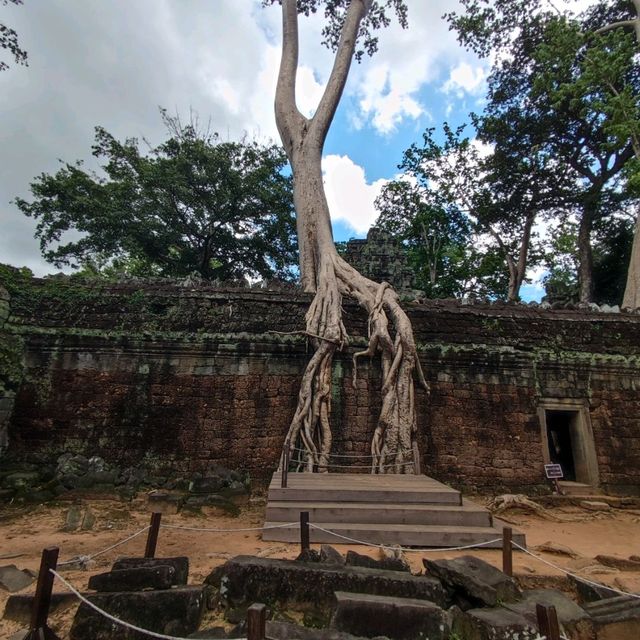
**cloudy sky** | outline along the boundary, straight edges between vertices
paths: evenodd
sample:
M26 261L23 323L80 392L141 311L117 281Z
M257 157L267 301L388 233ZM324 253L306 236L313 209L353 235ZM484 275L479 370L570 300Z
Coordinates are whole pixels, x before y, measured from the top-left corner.
M236 139L243 135L278 140L272 109L281 31L279 7L261 8L259 0L26 0L22 6L0 5L0 22L14 28L29 56L29 67L12 65L0 74L0 262L27 266L39 275L56 271L41 258L32 220L21 214L11 202L16 196L29 197L29 181L43 172L55 172L61 161L86 160L90 167L94 126L101 125L117 137L139 137L159 144L166 135L157 108L161 106L187 117L191 108L225 138ZM363 237L375 219L373 202L385 180L394 177L404 149L428 126L439 126L445 118L455 125L465 121L469 111L481 109L488 66L461 48L440 16L458 7L457 0L408 0L410 26L407 31L395 26L380 33L380 52L353 68L345 94L327 142L324 159L327 193L332 211L336 239ZM319 18L301 19L300 109L311 115L331 66L331 54L320 46Z

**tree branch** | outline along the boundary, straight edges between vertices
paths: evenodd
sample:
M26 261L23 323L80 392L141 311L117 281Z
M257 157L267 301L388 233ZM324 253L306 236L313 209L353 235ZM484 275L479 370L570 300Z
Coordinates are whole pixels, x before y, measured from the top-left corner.
M330 77L311 124L310 132L314 137L317 144L322 148L328 131L344 89L353 57L360 24L372 4L372 0L351 0L347 11Z
M630 20L619 21L608 24L592 32L596 35L600 35L617 28L622 27L627 27L635 29L636 25L637 19L628 19Z
M298 109L296 102L296 78L298 66L299 39L298 32L298 18L296 0L282 0L283 37L282 52L275 97L275 108L276 122L281 138L290 158L293 147L292 131L298 129L305 119Z

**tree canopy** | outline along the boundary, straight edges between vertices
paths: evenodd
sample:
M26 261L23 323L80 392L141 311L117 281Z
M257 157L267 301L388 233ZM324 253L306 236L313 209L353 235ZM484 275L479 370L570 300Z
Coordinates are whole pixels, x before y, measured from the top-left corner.
M206 279L290 277L296 254L291 176L286 173L286 157L281 147L248 141L224 143L217 134L199 131L196 124L186 125L162 112L170 137L159 146L141 151L139 141L133 138L121 142L101 127L96 128L93 155L101 162L103 175L84 169L82 162L66 164L53 175L41 174L31 185L33 200L16 199L22 212L38 221L36 234L46 259L56 265L82 266L88 263L136 273L177 277L196 272Z
M17 64L27 65L27 53L20 47L16 31L0 22L0 49L7 49ZM23 0L0 0L2 5L7 6L9 2L15 5L19 5L23 4ZM0 59L0 71L8 69L9 65Z
M461 42L481 56L494 55L495 62L490 76L486 108L478 127L480 139L495 146L496 154L511 158L512 164L527 157L538 169L528 177L538 194L547 193L546 203L570 211L577 221L577 277L580 301L591 302L594 294L594 256L592 241L595 229L603 217L612 213L611 201L617 199L621 207L625 196L632 196L624 181L633 159L640 102L640 70L635 62L637 45L632 32L612 32L607 27L628 17L632 8L622 2L599 2L580 16L559 13L540 1L508 0L461 0L465 13L447 15ZM562 185L549 183L557 174L566 177ZM553 187L539 187L542 178Z

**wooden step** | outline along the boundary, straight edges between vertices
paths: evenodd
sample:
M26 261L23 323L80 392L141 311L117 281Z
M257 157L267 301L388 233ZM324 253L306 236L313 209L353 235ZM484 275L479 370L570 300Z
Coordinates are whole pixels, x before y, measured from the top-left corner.
M599 495L603 495L603 492L599 489L587 484L571 481L560 480L558 483L561 489L565 495L569 495L587 497L591 497Z
M347 523L334 522L317 524L327 531L322 531L314 527L310 527L310 539L312 543L347 544L360 544L364 543L439 548L446 548L476 544L493 540L497 540L485 548L498 548L502 546L501 533L498 529L490 527L418 525ZM295 543L300 541L299 524L273 529L266 528L263 532L263 540ZM513 532L513 540L525 547L524 534ZM265 527L281 524L277 522L266 522ZM339 536L343 536L359 542L352 542Z
M281 488L281 474L275 473L269 488L268 500L278 502L288 501L301 502L355 502L417 504L438 504L461 505L462 500L459 492L426 476L400 475L288 473L287 488Z
M299 542L299 514L304 511L310 512L310 523L328 531L311 528L311 541L318 542L353 544L366 543L403 546L446 548L477 544L495 540L491 547L502 547L502 523L493 520L489 511L467 500L463 501L459 492L427 476L319 473L288 473L287 488L281 488L281 474L275 473L269 488L266 521L266 526L285 525L277 528L263 530L263 539L268 541ZM513 540L525 547L525 535L514 531Z
M336 522L343 523L445 525L490 527L492 523L491 515L487 510L466 501L461 505L423 504L388 504L380 505L367 502L347 502L271 501L267 505L266 520L273 522L298 522L300 511L308 511L311 523Z

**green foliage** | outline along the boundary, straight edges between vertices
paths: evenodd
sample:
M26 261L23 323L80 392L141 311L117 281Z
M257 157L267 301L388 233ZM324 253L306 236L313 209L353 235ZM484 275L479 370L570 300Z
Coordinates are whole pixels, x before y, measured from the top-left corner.
M627 271L630 260L633 237L633 216L627 217L612 216L604 219L601 223L596 225L593 251L594 255L594 301L600 304L606 304L613 305L620 304L623 298L627 277Z
M7 49L16 63L27 66L27 53L19 45L17 34L15 30L0 23L0 49ZM5 6L10 2L15 5L19 5L23 4L23 0L0 0L1 4ZM9 65L0 59L0 71L8 69Z
M54 175L42 174L31 184L32 202L17 198L16 203L23 213L38 220L36 235L45 258L57 266L83 267L86 273L149 275L180 277L196 272L206 279L291 277L291 268L296 260L291 176L285 173L286 158L280 146L261 146L256 142L222 142L217 135L199 131L196 124L183 125L178 118L171 118L163 110L162 115L170 135L167 141L143 155L135 138L119 142L104 129L97 127L93 155L101 161L104 177L84 170L81 162L66 164Z
M462 43L483 56L493 53L496 61L489 78L489 91L486 112L478 122L481 139L495 145L496 153L511 159L512 167L521 159L532 158L536 170L530 177L532 183L542 185L549 197L545 205L552 214L554 207L575 213L582 230L578 259L581 281L580 296L585 301L590 299L591 265L591 229L604 217L617 211L610 204L616 200L619 212L625 205L624 200L637 196L639 179L634 154L640 152L640 69L634 60L638 49L633 32L622 29L609 30L608 25L634 17L632 3L617 1L595 3L579 16L559 13L537 0L462 0L464 13L446 16ZM549 275L548 287L556 283L567 296L574 283L561 268ZM563 178L554 184L555 176Z
M544 279L545 293L545 299L549 302L572 302L577 300L579 296L579 290L577 276L578 257L577 252L577 224L570 220L564 220L551 234L550 246L545 258L547 269L547 274Z
M471 231L468 219L458 209L435 206L426 201L419 188L406 181L392 181L386 185L376 202L376 207L381 213L375 225L401 239L407 248L409 262L416 275L416 284L429 298L450 297L463 294L465 285L470 275L469 270L468 254L471 246Z
M399 23L403 28L407 28L407 8L405 0L365 0L365 4L369 3L371 5L365 17L361 23L357 39L358 43L355 56L359 62L365 53L371 56L377 51L378 39L374 34L378 29L388 27L391 22L390 13L394 13ZM335 51L339 43L341 31L351 0L297 0L297 12L306 16L313 14L324 8L325 24L322 31L322 44ZM262 0L263 7L275 4L282 4L282 0Z
M479 297L496 297L506 293L508 278L503 254L489 243L480 240L478 233L486 230L474 218L478 213L478 195L486 192L486 174L477 148L464 133L464 126L454 129L444 122L442 144L436 140L434 128L428 128L423 134L421 144L412 144L407 150L399 167L405 177L386 185L375 204L380 214L377 225L401 238L407 247L410 263L416 273L418 286L430 297L472 296Z

